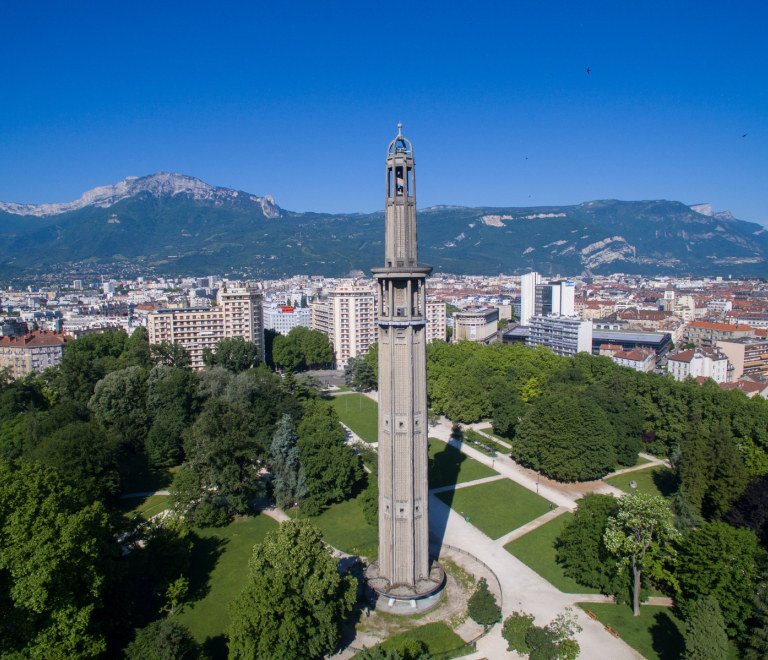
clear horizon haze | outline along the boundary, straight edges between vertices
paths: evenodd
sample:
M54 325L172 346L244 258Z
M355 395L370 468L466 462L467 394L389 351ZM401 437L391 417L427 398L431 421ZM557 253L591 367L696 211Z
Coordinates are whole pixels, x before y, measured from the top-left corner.
M401 121L416 150L418 206L447 205L510 207L576 204L597 199L670 199L689 204L711 202L714 211L729 210L739 219L768 224L768 49L764 35L768 6L763 2L519 3L515 2L309 3L233 3L221 6L194 1L182 3L6 3L1 13L6 27L0 46L0 201L30 204L73 201L95 187L164 170L194 176L210 184L274 197L277 204L292 211L370 212L383 208L384 154Z

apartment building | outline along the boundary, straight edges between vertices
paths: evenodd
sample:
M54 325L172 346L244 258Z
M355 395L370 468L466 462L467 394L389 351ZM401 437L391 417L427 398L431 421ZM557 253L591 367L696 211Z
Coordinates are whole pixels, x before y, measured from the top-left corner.
M656 361L656 354L652 349L646 348L639 348L630 351L620 350L613 353L610 357L616 364L634 369L634 370L648 373L655 369Z
M453 316L453 337L454 341L466 340L474 342L484 342L493 338L498 332L499 308L481 307L476 308L468 308L460 312L455 312Z
M588 319L583 320L575 316L547 315L531 316L530 323L530 329L527 344L535 348L539 346L547 347L557 355L572 356L579 352L592 352L592 322Z
M427 343L430 343L436 340L446 340L446 314L447 306L445 302L426 302L427 322L426 331Z
M262 297L258 291L248 288L240 288L227 291L219 290L217 306L205 308L162 309L147 315L147 326L150 344L165 342L181 344L190 354L192 369L203 369L203 349L208 348L215 352L216 344L224 338L240 337L257 345L263 358L264 337L263 332Z
M755 338L744 337L717 341L717 346L727 357L734 369L733 374L734 379L738 379L744 374L754 376L768 375L768 339L762 338Z
M294 327L301 326L309 328L311 320L311 313L309 308L294 307L290 305L281 305L274 304L264 307L264 325L265 329L272 330L280 333L284 335L288 334Z
M23 378L31 372L41 372L45 369L59 364L63 357L66 345L73 337L57 332L35 331L21 337L14 337L6 336L0 337L0 369L9 367L11 371L11 376L15 379Z
M718 347L701 347L690 349L667 356L667 371L678 381L685 380L688 376L705 378L711 378L718 383L728 382L728 359L725 353Z
M754 337L754 330L751 326L742 324L738 325L734 325L723 323L698 321L690 324L684 329L684 339L685 343L692 343L697 347L707 347L716 346L718 341L727 340L745 337Z
M374 291L368 286L352 281L344 281L328 292L327 299L311 303L310 328L321 331L328 335L334 350L338 369L344 368L350 358L366 354L371 344L377 342L377 323Z

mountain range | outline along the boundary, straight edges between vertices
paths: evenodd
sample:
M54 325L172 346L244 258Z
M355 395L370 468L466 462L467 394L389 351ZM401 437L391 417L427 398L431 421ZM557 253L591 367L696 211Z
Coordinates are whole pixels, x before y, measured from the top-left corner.
M74 203L27 205L0 202L0 272L5 276L49 269L57 264L124 262L153 268L156 273L198 275L248 268L255 277L278 277L295 274L342 276L355 269L364 271L383 262L384 212L350 214L296 213L281 208L269 197L209 185L193 177L162 172L90 190ZM460 274L519 274L533 269L548 275L603 274L613 272L647 275L685 273L699 274L765 275L768 232L760 225L735 219L728 211L705 215L678 201L634 201L598 200L577 205L522 208L478 208L438 206L418 210L420 263L432 264L437 272Z

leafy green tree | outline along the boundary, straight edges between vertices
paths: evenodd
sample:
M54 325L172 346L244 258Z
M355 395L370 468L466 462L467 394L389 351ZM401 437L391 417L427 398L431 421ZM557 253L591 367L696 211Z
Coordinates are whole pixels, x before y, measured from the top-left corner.
M287 336L277 335L273 338L272 349L272 357L274 362L278 367L294 369L295 370L305 366L315 367L333 362L334 358L333 348L327 335L317 330L310 330L300 325L291 330Z
M533 625L535 618L533 615L515 611L503 621L502 636L508 643L507 651L516 651L522 655L526 655L531 651L526 643L526 636L529 630Z
M221 366L236 374L256 366L260 361L260 355L259 350L255 343L248 341L241 337L221 339L216 345L216 350L212 351L208 348L203 348L203 361L207 367Z
M366 523L374 527L378 527L378 502L379 498L378 479L376 473L367 475L367 486L361 493L357 499L357 501L363 512Z
M122 364L122 367L137 366L148 369L152 367L152 356L150 348L148 330L144 327L140 327L135 329L125 343L123 351L119 359Z
M127 444L135 449L142 448L148 430L149 418L146 409L146 392L145 373L140 367L134 366L110 373L97 383L94 393L88 404L96 420L106 427L115 429L120 433Z
M367 390L377 387L377 380L373 369L368 361L364 357L354 358L349 359L344 372L344 381L346 386L361 390Z
M712 522L691 533L680 542L679 561L675 574L680 590L675 602L683 618L690 619L697 601L711 595L717 599L723 616L729 637L744 638L747 623L752 613L751 599L768 566L766 553L759 545L758 539L752 531L747 529L735 529L724 522Z
M582 481L600 478L612 470L616 462L615 445L615 433L602 410L589 398L580 398L564 394L543 396L535 400L532 408L518 425L515 436L513 455L518 462L543 473L559 481Z
M604 536L609 518L618 514L618 502L613 496L589 493L579 500L572 519L564 527L556 542L557 561L563 565L565 575L588 587L599 589L604 595L614 595L619 603L631 599L632 585L628 571L618 571L615 558L605 545Z
M280 508L290 507L304 500L308 493L304 472L299 461L298 438L295 431L295 427L289 415L285 414L277 426L272 442L269 454L269 460L273 476L274 498Z
M306 402L305 413L298 427L298 436L299 460L304 469L309 496L305 506L307 512L316 511L328 502L342 500L349 494L362 475L359 459L345 443L345 436L335 409L327 402L317 399Z
M643 573L654 579L671 578L667 565L674 560L675 550L671 543L680 536L673 524L672 514L666 501L662 497L639 493L635 495L621 497L618 502L618 513L608 519L604 538L605 544L609 551L619 557L620 568L628 567L632 570L634 616L640 616L640 599Z
M251 416L236 405L231 405L221 399L212 399L207 402L202 413L187 433L184 448L189 468L199 475L204 493L201 499L203 503L226 500L226 509L236 513L247 513L251 502L261 490L261 482L258 474L260 461L266 454L265 449L254 436Z
M396 648L382 649L381 645L377 645L370 649L365 649L354 656L356 660L430 660L431 657L426 650L426 646L423 642L419 642L415 640L405 640L400 648Z
M299 344L287 336L278 335L274 337L272 347L272 358L275 365L282 368L298 369L303 362L304 356Z
M523 400L519 393L504 387L498 387L492 391L490 397L493 408L492 413L494 431L504 437L510 438L514 437L518 424L527 413L528 407Z
M87 502L97 501L108 502L116 497L120 489L120 479L117 460L119 451L118 444L112 436L95 423L73 422L55 430L34 447L30 447L25 454L26 458L46 465L54 469L60 478L82 494Z
M758 586L757 592L752 596L753 614L753 620L746 637L742 652L745 660L764 660L768 655L768 593L764 582Z
M82 507L77 493L70 486L65 486L49 467L28 462L0 460L0 622L0 648L4 657L89 659L102 656L106 648L100 617L104 594L113 588L118 547L114 541L107 514L101 502Z
M374 388L378 387L378 370L379 346L378 342L375 342L369 346L368 351L364 356L364 360L370 367L373 372L373 376L375 383Z
M136 638L125 650L126 660L205 660L202 649L187 627L171 616L151 623L144 628L136 630Z
M278 530L267 534L263 542L255 546L244 588L229 606L231 622L228 632L230 660L300 660L320 656L333 650L339 638L342 619L353 607L356 597L357 585L354 577L340 577L336 561L323 544L321 531L305 520L290 520L281 524Z
M501 609L498 605L495 597L490 591L485 578L481 578L478 583L476 588L468 603L468 611L470 618L481 625L487 627L498 621L501 614Z
M164 340L157 344L151 345L150 348L153 362L156 364L162 364L179 368L189 367L191 363L191 357L188 351L180 344L176 342L171 343Z
M728 639L726 634L724 621L716 598L710 595L706 598L698 600L694 605L691 613L691 617L686 626L686 648L683 660L726 660L728 655Z
M739 498L733 502L733 508L723 517L724 521L735 527L745 527L751 529L758 537L763 547L768 546L768 476L761 476L751 482Z

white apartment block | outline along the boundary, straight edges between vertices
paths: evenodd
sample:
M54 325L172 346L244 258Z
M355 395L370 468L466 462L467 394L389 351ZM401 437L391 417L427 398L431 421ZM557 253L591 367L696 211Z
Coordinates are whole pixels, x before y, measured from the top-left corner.
M264 328L270 330L286 335L295 327L300 326L309 328L311 320L311 312L309 308L294 307L290 305L279 305L275 303L264 307Z
M519 318L520 324L525 326L529 325L531 318L535 313L536 285L541 283L541 276L536 272L531 272L521 276L521 305Z
M220 290L218 296L218 306L206 308L167 309L159 310L148 315L147 324L150 345L164 341L181 344L190 354L192 369L203 369L203 349L208 348L215 352L216 344L224 338L240 337L257 345L263 358L264 339L263 334L262 298L260 293L252 289L243 288L226 291Z
M588 319L583 320L575 316L563 316L553 315L540 315L531 317L529 322L530 330L527 344L535 348L539 346L547 347L557 355L566 356L572 356L579 352L592 353L592 321Z
M610 357L616 364L634 369L634 370L648 373L654 370L656 363L656 356L655 351L647 348L637 348L631 351L619 350L614 352ZM601 355L602 353L602 345L601 347Z
M678 381L684 380L689 376L707 378L711 378L718 383L725 383L728 379L728 359L724 352L718 347L690 349L668 356L667 361L668 372Z
M322 331L328 335L334 349L337 368L343 369L350 358L366 354L371 344L377 342L377 323L374 291L368 286L352 281L343 281L328 293L327 299L312 303L310 328Z
M446 340L446 312L447 306L445 302L426 302L427 321L426 330L427 344L437 340Z

